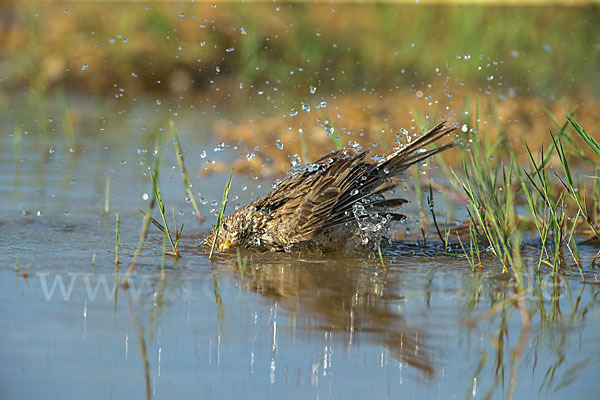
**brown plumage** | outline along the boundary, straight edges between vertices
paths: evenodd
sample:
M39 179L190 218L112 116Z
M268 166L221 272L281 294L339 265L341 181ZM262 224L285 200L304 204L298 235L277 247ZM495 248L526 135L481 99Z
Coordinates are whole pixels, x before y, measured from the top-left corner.
M236 247L252 248L260 250L287 251L297 248L304 248L328 250L342 247L371 244L384 234L391 220L402 220L404 216L393 211L407 201L403 199L387 199L382 195L397 186L389 180L399 175L409 167L451 147L452 143L428 150L428 146L453 130L440 123L428 132L400 149L376 162L365 161L368 151L350 153L345 150L334 152L301 170L294 171L271 192L223 219L216 246L221 251ZM212 245L215 233L214 226L205 239L205 244Z

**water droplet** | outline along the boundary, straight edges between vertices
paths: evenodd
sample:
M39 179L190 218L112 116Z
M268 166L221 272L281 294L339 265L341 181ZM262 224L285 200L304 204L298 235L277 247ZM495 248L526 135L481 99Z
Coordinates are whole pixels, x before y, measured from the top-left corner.
M551 52L551 48L550 45L546 44L543 44L543 47L544 51L548 53Z
M355 196L360 192L356 189L355 189L351 191L350 195L353 196Z
M492 75L488 76L487 79L488 81L492 81L494 78L494 76Z
M308 113L308 111L309 113L311 108L309 104L303 103L302 104L302 109L303 111Z
M206 151L202 151L200 154L200 156L203 160L205 158L207 154L206 155Z
M222 141L222 143L218 144L216 148L214 148L214 152L220 152L224 150L225 145Z
M463 124L461 128L461 130L464 134L465 133L468 131L468 126L467 124Z
M143 193L142 198L145 202L146 201L150 198L149 197L148 193Z
M247 32L244 26L241 26L240 29L240 31L242 35L246 35L247 33Z
M83 71L87 70L88 68L88 64L83 64L82 68L80 69Z
M290 117L294 117L297 116L298 112L295 108L292 108L290 111L289 115Z
M309 90L310 92L310 94L315 94L317 89L315 86L311 85Z
M227 48L226 51L228 53L230 53L234 52L235 48L231 47L229 48Z
M354 148L360 149L363 146L359 145L361 144L355 141L351 140L348 143L348 145Z
M301 164L301 159L299 155L298 154L294 154L291 158L290 162L291 162L293 168L299 168Z
M248 161L251 161L255 156L255 154L251 152L247 153L246 157Z
M159 107L162 103L160 99L157 99L156 102L156 103Z
M180 18L184 18L185 16L185 12L184 14L183 12L179 14L179 16Z
M244 193L247 189L247 186L245 185L242 186L242 190Z
M279 150L283 150L283 144L280 139L277 139L276 142L276 146Z
M42 216L43 214L44 213L40 210L38 210L36 214L38 216Z
M52 145L49 149L49 154L53 154L55 153L55 149Z
M218 75L221 71L221 70L219 66L216 66L216 72Z

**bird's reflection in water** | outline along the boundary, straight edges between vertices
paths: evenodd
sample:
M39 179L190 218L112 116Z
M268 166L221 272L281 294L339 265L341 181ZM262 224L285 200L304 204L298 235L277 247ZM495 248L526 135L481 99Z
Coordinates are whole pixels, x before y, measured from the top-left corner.
M391 274L374 259L294 259L288 255L276 254L255 256L252 262L248 262L244 275L244 288L274 301L290 315L291 326L297 334L315 332L334 333L333 337L342 340L347 347L355 346L360 342L370 344L383 345L393 358L420 371L427 377L432 378L435 372L431 352L427 349L426 334L422 328L410 324L399 311L402 298L399 294L398 275L389 280ZM240 266L236 263L230 267L237 270Z

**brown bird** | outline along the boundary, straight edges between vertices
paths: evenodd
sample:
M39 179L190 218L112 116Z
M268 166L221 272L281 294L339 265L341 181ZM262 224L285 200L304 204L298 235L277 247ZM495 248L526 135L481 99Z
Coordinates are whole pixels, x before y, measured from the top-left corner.
M326 156L300 170L294 170L266 196L256 200L223 219L215 246L221 251L236 247L250 248L265 251L290 251L294 249L311 249L330 250L356 247L361 245L375 248L387 230L391 220L403 220L405 216L394 211L407 200L397 198L387 199L382 195L398 186L390 181L411 166L456 145L451 143L432 149L426 148L454 129L443 122L412 142L376 162L365 161L368 151L349 152L341 149ZM214 225L203 242L207 245L212 245L216 231Z

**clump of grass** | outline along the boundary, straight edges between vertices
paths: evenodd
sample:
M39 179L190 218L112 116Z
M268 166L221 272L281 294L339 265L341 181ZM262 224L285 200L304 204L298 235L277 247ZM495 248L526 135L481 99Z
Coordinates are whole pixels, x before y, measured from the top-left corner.
M503 272L511 271L520 287L522 283L522 260L520 252L512 250L520 247L520 237L512 236L518 229L519 220L515 208L514 188L516 172L519 167L516 163L510 162L506 165L495 165L491 164L492 155L500 145L511 146L504 134L493 141L484 136L479 136L473 143L467 156L463 158L463 166L464 178L460 178L452 169L454 177L467 196L469 203L467 210L469 217L469 245L470 249L468 254L461 241L463 251L469 260L472 269L482 264L479 252L479 244L481 240L487 242L489 250L499 259L503 267ZM475 119L474 133L479 133L479 108L477 103Z
M209 260L212 260L212 257L216 243L220 230L228 199L231 183L233 176L233 171L231 171L229 178L225 186L222 198L220 209L219 211L215 228L215 233L209 256Z
M562 182L567 189L568 193L575 201L584 219L597 238L600 239L600 233L596 227L595 227L592 215L588 210L586 204L574 186L573 181L563 149L559 139L558 141L559 151L558 150L560 160L568 182ZM577 122L571 115L567 115L566 118L575 131L595 154L600 158L600 144L580 126ZM596 163L596 169L599 167ZM598 178L596 175L596 181Z
M463 166L465 178L461 179L455 174L456 179L464 190L470 202L468 213L473 229L477 232L477 236L483 236L488 243L491 251L502 263L504 272L511 270L519 285L521 284L521 276L520 272L522 263L519 253L513 253L512 247L521 243L513 243L512 235L518 227L518 221L514 206L514 198L512 194L513 172L513 165L499 167L495 170L489 168L486 161L470 153L470 165L465 162ZM470 243L473 248L474 244L473 233L470 231L471 236Z
M477 267L482 267L479 244L477 236L475 230L474 226L471 222L469 225L469 253L465 248L461 238L459 234L456 235L464 255L467 260L469 261L472 271L475 271Z
M512 144L502 136L494 141L481 136L475 140L463 164L463 178L454 173L455 178L469 199L468 213L469 217L469 249L467 250L459 236L459 241L472 269L481 264L479 241L486 243L489 249L502 263L504 272L510 271L521 287L523 261L521 253L521 237L526 228L525 223L533 222L541 243L538 271L543 263L552 268L553 276L568 266L567 253L578 268L582 279L584 279L576 241L578 220L583 219L599 240L600 236L594 222L593 213L589 210L583 193L573 178L563 142L573 144L566 131L568 124L596 154L600 155L600 146L575 120L571 114L566 114L567 123L562 126L555 122L558 128L555 134L549 130L551 143L547 149L541 148L539 158L534 157L529 146L524 143L529 159L529 166L518 165ZM510 159L503 164L492 166L488 160L500 145L508 152ZM554 170L555 181L547 171L549 159L553 154L558 158L564 177ZM516 212L516 207L523 199L531 219Z
M191 203L193 207L195 213L200 223L204 220L201 214L196 201L194 195L187 171L184 164L184 160L183 153L178 135L177 129L173 120L170 120L170 128L172 135L174 143L177 161L179 165L182 174L184 186L187 194L187 197Z
M154 195L158 204L159 211L164 225L158 227L160 228L167 237L172 249L172 254L179 258L180 254L178 249L178 245L183 229L183 223L180 229L177 229L177 225L175 221L175 225L174 240L171 234L166 218L165 211L165 207L162 196L157 176L153 175L152 176L154 192ZM175 216L173 211L173 216L174 220L175 220ZM154 220L153 222L158 226Z
M545 164L543 150L539 164L535 160L527 144L525 144L533 169L532 174L522 171L527 178L528 183L520 177L522 189L526 196L530 212L536 226L542 245L542 250L538 264L538 270L542 262L553 268L553 275L560 268L566 266L562 245L564 235L565 213L564 192L556 196L549 181L544 166ZM550 258L546 245L550 232L554 240L552 263L549 262ZM534 192L538 194L537 201L536 201ZM543 254L546 254L546 258L542 260Z

